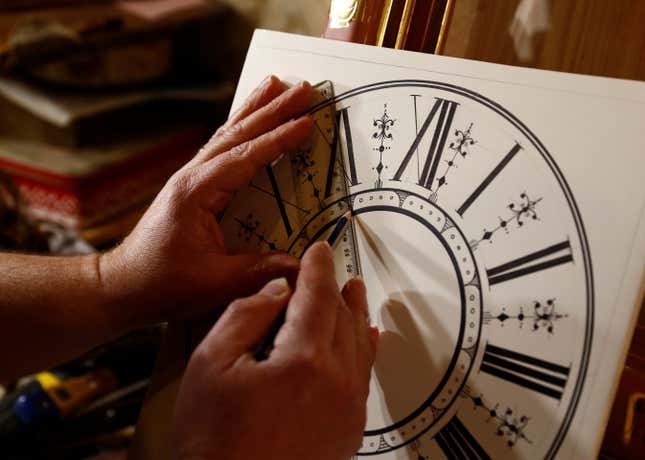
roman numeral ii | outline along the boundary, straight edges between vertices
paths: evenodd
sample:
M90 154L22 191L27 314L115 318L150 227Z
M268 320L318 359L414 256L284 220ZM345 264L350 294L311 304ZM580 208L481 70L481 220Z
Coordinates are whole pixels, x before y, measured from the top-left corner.
M490 286L503 282L573 261L569 240L548 247L487 270L486 271Z

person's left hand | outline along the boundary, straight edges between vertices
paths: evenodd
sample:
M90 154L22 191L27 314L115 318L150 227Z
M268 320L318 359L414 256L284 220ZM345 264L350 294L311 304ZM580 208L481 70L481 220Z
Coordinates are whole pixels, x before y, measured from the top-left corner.
M259 169L269 164L282 154L297 147L307 139L313 127L312 119L308 116L292 119L307 110L314 92L307 82L290 88L272 75L256 89L243 105L215 134L193 159L173 175L132 232L119 247L99 257L99 276L103 290L109 301L118 306L119 321L132 325L152 321L189 318L223 307L233 299L254 293L269 280L283 276L294 278L299 266L298 261L285 254L259 254L227 255L223 234L215 217L226 207L235 191L249 183Z

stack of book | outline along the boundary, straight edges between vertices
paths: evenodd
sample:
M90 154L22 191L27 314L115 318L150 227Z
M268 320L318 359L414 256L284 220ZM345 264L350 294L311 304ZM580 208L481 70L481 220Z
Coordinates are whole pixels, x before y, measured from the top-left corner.
M230 12L206 0L174 1L165 0L109 2L100 0L85 2L44 0L30 3L8 2L0 11L0 50L0 172L17 184L28 218L54 222L76 231L97 244L124 235L172 173L190 158L207 138L209 133L226 115L234 89L233 82L242 54L235 55L235 47L213 47L212 42L234 41L229 32L235 23Z

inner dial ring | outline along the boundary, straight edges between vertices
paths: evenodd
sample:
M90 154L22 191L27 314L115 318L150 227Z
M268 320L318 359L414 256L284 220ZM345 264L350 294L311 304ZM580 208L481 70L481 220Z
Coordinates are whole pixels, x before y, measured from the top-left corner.
M358 455L378 454L393 450L411 442L431 429L435 433L450 419L446 415L462 390L474 363L480 340L482 317L482 296L479 273L470 247L464 234L456 225L454 220L441 208L421 195L393 188L383 188L358 192L328 203L302 227L301 231L291 242L288 252L298 258L310 244L327 236L338 219L348 208L350 204L354 214L363 220L382 212L392 213L392 221L399 218L412 219L426 231L430 231L434 240L440 243L450 260L457 286L452 295L460 298L453 301L459 304L458 323L453 329L459 329L452 343L453 347L438 378L439 383L419 397L419 403L401 416L375 424L368 419L368 428L364 434L363 442ZM349 228L342 242L343 259L350 260L356 249L355 237ZM363 231L357 226L361 249L361 257L365 260ZM416 369L420 375L424 373L423 364ZM383 398L382 394L370 394L370 398ZM431 308L441 314L440 305ZM428 238L415 242L422 245ZM350 275L359 274L348 269ZM428 274L428 281L432 280L432 274ZM409 235L400 235L403 239ZM378 356L383 356L382 349Z

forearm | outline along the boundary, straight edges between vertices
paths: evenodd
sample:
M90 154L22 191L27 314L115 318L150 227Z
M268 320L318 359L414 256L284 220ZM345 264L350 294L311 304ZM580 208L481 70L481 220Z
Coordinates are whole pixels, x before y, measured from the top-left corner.
M93 346L108 340L127 330L129 325L119 308L104 295L98 267L99 255L69 258L0 254L0 322L2 329L0 336L0 381L57 364L80 354Z

